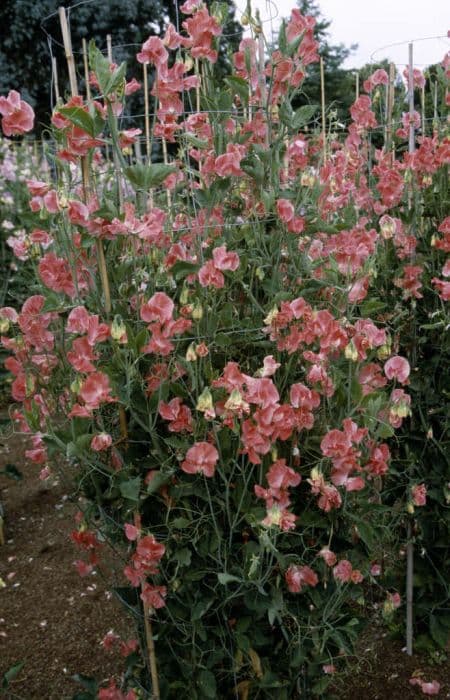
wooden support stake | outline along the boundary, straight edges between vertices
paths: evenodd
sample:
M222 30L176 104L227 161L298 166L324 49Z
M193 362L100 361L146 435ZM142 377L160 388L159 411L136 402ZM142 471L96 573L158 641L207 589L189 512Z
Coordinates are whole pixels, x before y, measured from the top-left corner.
M195 88L196 96L196 110L198 114L201 110L200 97L200 91L201 79L199 59L197 57L195 60L195 74L198 80L198 83Z
M395 64L390 62L389 71L389 78L387 96L386 130L385 145L385 152L387 153L390 149L392 138L392 118L394 103L394 93L395 87L394 83L395 79Z
M425 107L425 85L423 85L421 89L421 116L422 136L426 136L426 123L425 118L426 120Z
M107 53L108 59L111 63L113 62L112 45L112 38L111 34L107 34Z
M74 63L70 33L68 26L65 8L60 6L59 11L59 15L65 51L68 67L70 85L72 96L76 96L79 94ZM98 238L96 242L97 258L99 267L99 271L105 300L105 309L106 313L110 313L111 309L111 303L109 282L105 258L102 241ZM90 188L90 180L89 165L86 157L81 157L81 164L83 183L84 198L87 199Z
M326 129L326 122L325 99L325 86L324 65L323 56L320 59L320 72L321 94L322 127L323 153L323 159L325 165L327 161Z
M55 93L55 98L57 104L60 100L60 95L58 81L58 74L56 57L52 57L52 72L54 89Z
M360 86L359 84L360 80L359 71L356 71L356 82L355 89L356 99L360 98L359 97L360 90Z
M143 65L144 99L144 107L145 129L146 153L147 158L147 162L151 162L150 126L149 105L148 77L147 65L145 62Z
M64 46L68 69L70 86L72 96L78 96L78 88L76 74L75 64L73 55L71 38L67 20L66 11L64 7L59 7L59 16Z
M149 661L152 683L152 700L160 700L159 678L158 677L156 653L155 648L151 620L150 616L151 612L148 605L144 601L144 620L146 641L148 650Z
M91 92L89 78L88 52L87 47L87 43L85 37L82 40L82 49L84 68L85 79L86 95L87 100L90 101L91 99Z
M163 136L162 140L163 158L165 165L168 165L168 158L167 143L165 138ZM171 209L171 193L169 188L166 189L167 203L169 210Z
M414 584L413 580L414 576L414 548L411 518L408 523L406 552L407 558L406 585L406 650L408 655L412 657L413 651L413 609L414 593L413 588ZM415 130L413 122L414 102L413 45L411 42L409 47L408 89L410 123L409 128L409 145L408 149L410 154L414 153L415 149ZM413 368L415 365L415 359L411 358ZM415 354L414 347L411 353ZM409 208L411 208L412 203L411 201Z

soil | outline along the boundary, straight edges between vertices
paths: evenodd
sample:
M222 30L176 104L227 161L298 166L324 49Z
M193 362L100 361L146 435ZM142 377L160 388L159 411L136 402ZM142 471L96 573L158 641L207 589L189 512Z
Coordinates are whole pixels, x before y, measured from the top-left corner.
M0 474L0 500L5 510L5 543L0 549L0 577L5 585L0 590L0 678L13 665L23 662L23 667L4 696L10 700L67 700L82 689L72 678L74 674L82 674L102 680L120 674L124 662L117 652L105 652L100 641L110 628L127 640L134 635L132 627L111 595L106 584L96 576L80 578L72 563L79 555L69 538L77 508L77 499L60 479L53 477L46 481L39 481L39 467L25 462L24 453L26 446L22 437L16 435L7 440L0 438L0 470L8 463L16 465L26 476L22 481L15 481ZM405 700L424 697L420 689L409 684L410 677L420 674L425 681L437 680L442 684L438 698L450 698L450 654L442 655L437 664L429 654L406 656L400 642L389 639L384 628L375 624L370 626L360 641L357 655L337 678L326 698L338 700Z
M38 477L40 467L25 461L23 453L27 446L23 437L16 435L9 439L0 438L0 470L7 464L15 464L25 477L19 482L0 474L0 499L5 511L5 544L0 547L0 617L0 685L3 674L14 665L23 662L23 668L10 685L10 690L5 696L12 700L61 700L70 698L83 688L71 678L75 674L94 676L100 680L120 673L124 662L117 653L106 651L101 645L102 638L111 629L128 639L134 635L131 625L127 627L119 605L114 600L105 583L93 575L81 579L72 563L81 556L70 539L70 533L75 527L74 519L77 509L77 499L72 497L69 490L56 476L42 482Z

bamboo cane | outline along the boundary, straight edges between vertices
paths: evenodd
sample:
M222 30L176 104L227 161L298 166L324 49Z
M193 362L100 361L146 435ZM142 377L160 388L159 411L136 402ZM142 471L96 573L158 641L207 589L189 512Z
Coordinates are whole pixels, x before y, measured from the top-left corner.
M321 94L321 101L322 123L323 157L324 165L327 161L326 132L326 123L325 100L325 86L324 65L323 56L320 59L320 72Z
M78 96L78 89L75 65L72 48L71 38L67 20L66 12L64 7L59 7L59 16L67 64L68 68L70 88L72 96Z
M70 85L72 96L79 95L72 49L71 37L67 21L66 12L64 7L59 7L59 14L60 22L68 68ZM110 313L111 309L111 301L108 275L102 241L98 238L96 242L97 258L99 267L99 271L105 300L104 304L106 313ZM90 177L87 157L82 157L81 162L84 196L86 201L90 188Z
M60 95L58 81L58 74L56 57L52 57L52 72L54 89L55 93L55 98L57 104L60 100Z
M85 79L86 91L86 96L88 101L92 100L91 99L91 92L89 78L88 54L87 49L87 43L85 38L82 38L82 49L84 68Z
M413 651L413 609L414 593L413 588L414 566L414 545L412 539L412 524L410 518L407 528L407 544L406 548L407 560L406 583L406 650L408 655L412 657ZM409 43L409 64L408 73L409 91L408 89L410 125L409 123L409 138L408 149L410 154L414 153L415 149L415 130L413 121L414 103L413 44ZM415 348L413 348L413 356L415 353ZM412 367L415 364L414 357L413 362Z
M389 78L387 96L386 131L385 152L388 153L391 145L392 135L392 118L394 102L394 91L395 69L395 64L390 62L389 71Z

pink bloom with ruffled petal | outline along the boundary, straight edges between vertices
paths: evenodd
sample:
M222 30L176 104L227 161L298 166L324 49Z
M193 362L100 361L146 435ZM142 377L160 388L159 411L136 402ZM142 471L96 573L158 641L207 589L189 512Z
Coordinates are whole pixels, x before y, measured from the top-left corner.
M21 99L20 93L14 90L10 90L7 98L0 96L0 113L2 116L2 125L3 133L7 136L19 135L27 132L33 129L34 121L34 112L31 106Z

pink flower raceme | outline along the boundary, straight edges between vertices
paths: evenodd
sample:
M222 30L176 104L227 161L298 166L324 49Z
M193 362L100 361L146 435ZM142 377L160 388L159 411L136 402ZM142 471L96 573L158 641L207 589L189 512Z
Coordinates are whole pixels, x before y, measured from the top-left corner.
M149 583L145 582L142 588L142 591L140 597L148 607L155 609L159 609L165 606L165 598L167 594L167 588L164 586L160 586L150 585Z
M344 559L339 562L333 569L333 575L335 579L343 583L351 582L355 583L359 583L364 579L360 571L356 569L354 570L351 563L349 561Z
M117 400L111 397L111 389L108 375L101 372L92 372L83 383L79 392L80 398L84 401L86 409L89 411L96 409L103 403L113 402Z
M169 421L168 429L172 432L193 432L192 415L188 406L184 405L178 396L167 403L161 401L159 404L159 413L165 420Z
M172 319L175 306L172 300L164 292L157 292L141 307L140 311L141 319L149 323L148 328L152 334L150 342L141 351L145 353L153 353L163 355L168 355L173 349L173 344L170 340L176 335L184 334L191 327L192 323L189 319L180 318L176 320Z
M371 109L371 99L365 95L361 95L353 104L350 109L351 116L356 125L360 128L363 129L373 128L377 126L375 115Z
M200 473L207 477L213 477L215 472L215 466L219 458L219 454L216 448L208 442L197 442L187 451L185 459L181 465L181 469L188 474L195 474Z
M275 525L279 527L283 530L288 530L294 528L297 517L286 509L290 503L288 488L297 486L301 480L301 475L296 472L292 468L287 466L285 459L279 459L271 465L266 477L269 485L268 490L259 485L254 485L254 490L257 497L262 498L266 501L267 515L262 524L269 527Z
M366 92L371 92L378 85L387 85L389 82L389 78L387 72L383 69L377 69L368 79L364 81L363 87Z
M427 489L425 484L416 484L411 489L411 494L414 505L418 506L422 506L426 505Z
M21 99L20 93L14 90L10 90L7 98L0 96L0 113L2 116L2 125L3 133L7 136L21 135L33 129L34 121L34 112L31 106Z
M146 535L138 540L136 548L131 558L130 564L125 567L124 574L133 586L137 587L143 582L148 575L153 575L158 573L158 565L165 552L165 546L161 543L157 542L153 535ZM133 540L135 533L130 531L130 524L125 524L125 531L128 539Z
M224 287L225 279L221 271L235 271L239 266L239 257L237 253L232 251L227 251L225 246L221 246L213 250L213 259L206 262L200 269L198 273L198 279L202 287L212 286L218 288Z
M218 54L216 50L212 48L214 37L220 36L222 30L216 18L210 15L207 7L203 7L197 10L193 16L183 22L183 26L186 30L190 39L191 54L193 58L205 58L213 64L217 61Z

